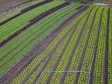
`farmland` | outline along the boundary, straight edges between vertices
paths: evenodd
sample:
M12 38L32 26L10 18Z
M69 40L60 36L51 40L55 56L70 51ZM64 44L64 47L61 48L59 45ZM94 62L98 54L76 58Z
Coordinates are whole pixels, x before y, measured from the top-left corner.
M97 6L93 5L89 6L85 5L71 3L63 1L59 1L47 0L49 1L44 1L31 6L25 9L21 10L21 12L10 17L5 20L1 21L0 26L0 75L1 75L0 79L0 83L5 84L111 84L112 82L112 30L111 26L112 18L112 8L104 6Z

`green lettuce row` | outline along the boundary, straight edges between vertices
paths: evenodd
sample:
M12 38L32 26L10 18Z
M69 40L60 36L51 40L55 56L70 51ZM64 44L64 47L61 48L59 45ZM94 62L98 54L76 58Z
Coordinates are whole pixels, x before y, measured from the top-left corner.
M19 47L18 46L16 50L15 49L14 52L7 55L7 57L3 58L3 59L1 63L3 64L3 62L5 63L8 60L8 62L1 69L2 72L1 73L3 73L5 69L5 70L10 67L11 65L14 64L17 60L20 59L25 53L28 52L29 49L30 49L41 39L47 34L61 22L69 16L74 13L73 12L75 12L76 10L73 11L64 16L62 18L60 14L59 19L61 17L61 19L54 23L55 24L50 26L50 28L46 30L46 32L44 32L40 36L38 36L39 37L32 41L33 42L23 48L22 48L23 46L22 44ZM25 41L24 44L27 44L29 41ZM45 28L48 27L48 25ZM41 32L43 31L43 28L42 31L40 31ZM22 51L20 49L22 49ZM16 56L14 56L16 54ZM8 64L9 66L7 66ZM58 18L55 18L58 19ZM13 56L13 57L10 57ZM53 23L53 21L52 22ZM29 39L29 40L31 40ZM18 52L20 52L18 53ZM14 54L14 53L16 53ZM38 32L37 32L38 33ZM12 58L12 59L11 59Z
M16 32L22 28L26 26L29 22L28 21L37 16L38 15L39 15L44 12L59 5L63 3L58 3L60 2L56 3L55 1L51 2L46 4L48 5L44 4L47 6L42 7L44 8L39 9L41 6L38 8L37 6L38 10L39 11L34 10L37 12L31 12L32 14L27 15L27 13L26 13L18 17L19 19L16 18L10 21L12 21L14 20L14 22L10 22L9 20L8 24L9 22L9 26L7 23L0 27L0 32L1 30L0 37L0 42L1 42ZM24 25L25 25L25 26L21 26ZM35 17L34 15L35 13ZM24 15L24 18L23 16Z
M55 64L58 59L59 56L66 43L70 36L72 32L71 30L68 35L65 37L61 43L62 44L59 44L52 56L50 60L45 69L46 70L52 70L54 68L52 68ZM46 72L43 72L41 76L40 76L38 81L36 82L40 84L45 84L46 81L50 73L46 74ZM33 82L35 80L30 81L28 80L32 79L32 76L28 79L27 83ZM37 72L36 74L32 74L36 76L35 77L34 80L38 74ZM36 72L38 71L38 69L35 71L33 72Z
M40 29L43 25L45 25L54 18L61 14L61 13L64 13L64 11L70 10L69 9L71 9L71 7L74 7L75 5L72 4L71 5L69 5L59 10L58 10L57 11L47 16L48 16L39 21L39 22L36 23L37 23L30 27L30 28L27 29L27 30L18 35L17 37L11 40L11 41L1 47L0 50L1 54L2 52L15 43L19 41L20 42L20 40L22 40L21 42L26 38L33 34L31 34L38 30L37 26L39 26ZM26 36L28 36L26 37ZM24 39L23 39L24 38ZM23 40L22 39L23 39ZM11 49L10 50L11 50Z
M88 42L86 51L84 57L82 66L81 70L84 70L88 72L88 73L83 73L85 74L81 73L80 72L78 83L82 83L80 82L84 83L88 83L88 77L90 68L91 61L93 56L95 44L96 41L97 31L99 25L101 10L102 12L103 7L101 7L97 10L96 14L92 28ZM93 14L95 14L95 9L94 12ZM81 81L84 80L84 82ZM99 7L98 5L97 8Z
M58 41L63 37L70 28L67 27L65 28L58 34L56 38L54 38L54 40L43 50L40 54L35 57L35 59L33 59L31 63L26 67L24 69L12 82L12 84L16 83L17 81L22 82L17 79L20 77L22 77L22 74L25 74L22 79L24 80L24 79L34 68L32 68L32 64L35 68L36 67L36 65L40 62L41 62L42 59L46 57L46 60L45 58L46 61L48 57L45 56L47 56L48 53L51 52L51 51L55 46ZM42 68L43 67L40 68L39 66L38 70L41 70ZM29 73L23 73L27 71ZM42 64L44 65L43 62ZM41 65L40 64L40 66L41 66ZM37 71L37 70L36 69L36 71ZM35 72L34 71L34 73L35 73ZM29 80L30 80L30 79L29 78Z
M80 41L79 40L79 44L78 44L73 56L73 57L71 61L70 66L68 71L77 71L78 65L77 61L78 61L80 60L76 57L80 57L81 54L79 54L83 51L80 49L84 49L80 46L83 45L81 43L83 42ZM64 83L66 84L67 82L67 84L75 82L71 80L74 80L74 78L76 74L77 73L70 73L68 72L65 78ZM74 36L78 38L78 36L87 18L88 14L79 22L79 23L76 30L77 32L77 36ZM84 39L83 41L84 44ZM71 44L71 46L72 46L72 45ZM77 54L78 54L78 55L77 56Z
M56 71L64 71L66 65L69 57L72 51L73 47L75 44L81 29L82 28L78 26L75 31L68 45L67 46L67 47L61 59L60 60L60 61L56 69ZM51 80L50 83L54 83L52 82L57 81L59 82L60 80L60 76L61 78L62 73L59 73L55 72L54 75L53 75ZM83 24L83 23L84 22L80 23ZM84 19L85 19L85 18L84 17ZM83 19L83 21L84 21L84 20ZM63 65L63 66L62 67L62 65ZM73 81L72 80L72 82L73 82Z
M93 76L93 82L91 83L96 84L103 83L103 73L104 59L105 48L105 44L106 36L105 38L106 34L107 23L107 19L108 13L107 15L108 9L108 7L105 7L104 9L102 18L100 27L99 36L98 42L96 55L95 62L95 66Z
M111 84L112 82L112 9L111 7L110 12L109 25L109 32L108 45L108 84Z

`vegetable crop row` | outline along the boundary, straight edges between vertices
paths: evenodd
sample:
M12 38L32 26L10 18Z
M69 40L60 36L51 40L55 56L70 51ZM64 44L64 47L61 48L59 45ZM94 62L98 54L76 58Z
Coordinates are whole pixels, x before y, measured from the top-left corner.
M93 11L94 13L91 14L95 15L95 18L93 24L89 38L87 46L84 57L81 69L81 71L84 70L82 71L87 71L87 73L82 74L84 73L80 73L78 81L78 83L88 83L88 77L90 66L94 51L94 49L96 41L97 32L99 24L100 18L100 12L101 12L103 7L98 8L100 7L98 6L97 5L97 9ZM97 11L96 14L95 14L95 11ZM83 82L81 81L84 80Z
M80 49L84 49L83 48L80 40L75 51L73 55L73 57L71 61L70 66L68 71L77 71L79 59L77 59L81 57L79 56L82 54L79 54L83 51ZM73 81L76 74L77 73L70 73L68 72L65 78L64 82L65 84L68 83L66 84L70 83L74 83L74 81ZM84 17L83 18L79 23L76 30L78 32L80 32L83 27L84 24L89 14L88 14ZM83 43L85 43L84 40ZM78 37L78 34L77 35ZM83 38L83 37L82 36L82 38Z
M74 25L74 23L76 23L77 22L77 19L80 19L78 18L73 21L71 24L64 29L63 29L63 31L62 31L63 33L60 32L59 35L56 38L61 38ZM24 72L28 71L30 69L30 70L33 70L33 68L31 66L34 62L32 61L32 64L30 64L15 78L12 83L14 83L18 81L21 82L18 80L18 77L22 77L22 74L24 74ZM34 59L35 61L37 59L40 58L41 60L50 52L49 50L52 50L53 49L53 46L52 47L50 45L51 49L48 49L47 47L45 48L46 51L41 51L47 53L45 55L41 55L41 53ZM31 78L36 76L34 74L36 74L35 72L31 75L31 77L29 78L29 80L27 80L27 82L31 82L33 80ZM40 68L38 67L38 69L36 70L38 74L39 73L38 70L41 70L42 68L41 66ZM55 44L53 42L58 42L59 40L56 40L54 39L53 42L50 43ZM22 78L24 80L23 78L25 78L28 75L28 73L30 73L31 71L28 72L28 73L25 74L26 76ZM40 62L40 60L37 61L37 65ZM44 65L44 61L42 65ZM41 57L44 57L41 59ZM46 58L46 60L48 59ZM30 67L28 68L28 66ZM48 49L48 52L47 49ZM41 56L41 57L38 56ZM16 81L14 82L14 81ZM64 34L63 34L64 33ZM36 66L35 66L36 67Z
M94 84L98 83L96 84L103 83L103 79L104 81L103 77L103 73L104 59L105 48L105 44L106 36L105 38L106 34L107 23L107 19L108 13L107 15L108 9L108 7L105 7L103 11L103 13L100 27L99 36L97 48L96 56L95 60L95 64L93 76L94 81L93 79L93 84Z
M109 72L108 77L108 84L111 84L112 82L112 9L111 7L110 12L109 25L109 32L108 45L108 74Z
M46 50L43 50L40 54L35 57L35 59L33 59L31 63L26 67L24 69L12 82L12 84L16 83L17 81L22 82L18 80L19 77L22 77L23 80L21 81L23 81L26 76L30 73L31 73L31 72L34 68L32 66L33 64L35 68L36 66L40 61L41 62L42 59L47 58L45 59L46 61L48 57L46 57L49 52L51 52L51 51L55 46L60 39L65 35L70 28L67 27L61 31L57 36L58 37L54 38L54 40L44 49ZM38 67L39 72L40 70L40 69L43 67ZM27 71L28 71L28 73L23 73ZM22 74L25 74L25 76L22 76ZM29 78L28 82L31 82ZM36 62L36 65L35 64ZM43 63L43 65L44 65L44 64ZM40 64L40 66L41 66L41 65Z
M37 23L32 26L25 31L23 32L15 38L13 39L9 42L0 48L0 53L1 53L9 47L18 41L20 41L23 37L28 38L24 36L27 36L25 35L29 36L29 33L32 32L36 31L36 28L38 30L37 26L41 27L40 28L44 25L48 24L49 21L53 20L53 18L55 18L62 13L63 13L69 10L70 9L72 8L70 7L74 7L75 9L74 5L70 4L72 5L69 5L59 10L58 10L55 12L49 15L41 20ZM11 49L10 48L10 50L11 50Z
M64 71L65 68L68 61L69 56L72 54L72 50L73 49L79 35L82 27L79 27L79 25L74 32L73 36L71 38L70 42L69 42L69 44L67 45L65 52L63 54L62 58L60 60L59 64L58 65L56 69L56 71ZM62 75L62 73L58 73L56 72L54 73L50 82L52 84L54 82L56 83L56 80L57 82L60 82L60 79ZM81 23L81 26L84 24L84 22ZM71 81L71 84L73 81ZM84 18L85 19L85 18ZM84 21L84 20L83 21Z
M67 37L63 39L63 40L58 46L55 50L55 52L53 53L51 58L46 67L45 70L52 70L54 65L55 65L56 61L58 61L58 58L63 49L66 44L66 43L72 32L71 30L67 36L65 36ZM46 74L46 72L43 72L41 76L40 76L38 81L36 81L40 84L45 84L46 81L50 73L50 72ZM34 70L35 74L32 75L35 75L35 76L34 80L38 74L37 72L36 74L37 70L39 72L41 72L41 70L39 71L38 69L35 71ZM32 76L28 79L27 83L30 79L32 79ZM33 79L32 82L34 81Z
M73 10L72 12L68 11L70 13L66 14L61 14L58 18L54 19L51 23L50 21L50 24L48 24L41 29L39 33L39 30L37 33L38 33L38 37L37 34L35 34L33 38L35 38L35 40L31 39L33 40L29 39L26 41L24 43L25 46L23 46L23 43L18 47L17 48L12 51L14 52L12 52L5 57L1 60L1 62L2 60L1 65L4 63L5 63L3 67L1 68L2 72L1 73L3 73L3 71L7 69L8 68L13 64L19 59L30 49L41 39L54 28L61 22L74 12L77 10ZM43 32L42 34L39 34L40 33ZM6 63L4 62L9 61ZM9 66L6 65L9 64ZM61 20L58 20L59 19ZM47 28L49 29L46 29ZM47 32L44 32L45 31ZM29 43L30 42L32 43Z
M61 3L58 2L57 4L54 0L53 2L52 2L45 4L45 7L44 5L39 7L38 8L37 6L38 10L37 12L35 8L35 12L32 10L30 10L34 12L28 13L26 13L18 17L20 19L16 19L16 18L12 20L13 21L14 20L14 22L10 22L9 20L8 24L9 23L8 25L7 23L3 25L3 28L1 25L0 29L1 33L0 34L0 42L1 42L16 32L27 25L29 22L28 21L40 14L48 10L61 4ZM46 7L47 5L47 9ZM41 7L41 9L39 8ZM23 25L25 26L22 26Z

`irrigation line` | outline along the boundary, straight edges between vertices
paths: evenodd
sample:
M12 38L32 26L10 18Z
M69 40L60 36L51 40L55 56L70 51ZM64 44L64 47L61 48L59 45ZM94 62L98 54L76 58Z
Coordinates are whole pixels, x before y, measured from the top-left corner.
M41 71L44 72L80 72L81 73L85 72L86 73L88 71L58 71L46 70Z
M90 78L90 74L92 73L90 73L93 61L93 60L95 56L96 55L93 55L90 67L89 72L88 83L89 84ZM99 28L98 26L98 30L97 35L99 35L100 26ZM94 46L97 46L98 42L98 41L96 41L96 45ZM98 36L97 39L98 40ZM94 51L95 51L95 50L94 49Z
M93 60L95 56L93 54L92 60L89 71L88 83L89 84L90 77L90 73L93 61Z
M73 72L76 73L74 72L78 73L76 72L81 73L87 73L87 71L57 71L47 70L43 70L41 73L41 74L34 84L36 84L36 83L39 79L43 72L68 72L69 73Z

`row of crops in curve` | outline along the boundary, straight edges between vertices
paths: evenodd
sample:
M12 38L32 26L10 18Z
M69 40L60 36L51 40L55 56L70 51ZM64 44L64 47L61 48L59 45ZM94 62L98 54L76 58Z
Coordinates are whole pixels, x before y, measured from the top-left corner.
M51 83L49 84L58 83L71 84L75 83L80 84L87 84L91 83L96 84L103 84L105 80L107 80L107 83L110 84L112 83L111 77L112 73L111 71L112 69L111 62L112 56L111 58L112 50L111 52L112 48L111 42L112 43L111 37L112 37L111 25L111 21L112 9L108 8L110 7L98 6L90 6L87 10L82 13L72 21L69 25L65 27L43 51L34 58L30 64L29 64L21 71L19 75L15 77L11 84L17 83L18 84L23 83L27 84L31 83L40 84L46 84ZM105 62L103 61L107 60L103 58L105 58L106 44L106 39L107 33L106 33L108 25L108 19L109 21L109 28L108 45L107 43L108 49L108 65L108 77L106 78L104 76L104 72L105 72L104 68ZM110 16L110 17L108 16L109 14ZM110 13L109 11L110 9Z
M54 40L46 47L44 51L43 51L38 55L36 57L26 68L25 66L25 69L21 71L21 72L12 82L12 84L16 83L20 84L18 83L34 83L36 80L38 76L39 78L40 79L36 82L43 83L45 83L47 79L48 78L49 78L50 71L49 73L48 71L48 75L43 72L41 76L40 75L42 70L46 69L47 70L54 70L58 67L54 67L57 66L64 68L66 65L66 63L63 67L61 66L60 66L59 62L62 62L59 60L64 60L64 57L67 58L67 57L66 57L63 55L62 55L65 51L62 50L65 49L66 49L66 51L65 55L69 49L70 46L72 51L72 49L71 42L74 45L76 41L76 39L77 37L74 38L74 36L79 36L76 34L80 33L81 28L80 30L78 29L80 28L75 28L75 24L79 21L80 21L81 17L82 19L84 15L86 17L83 20L84 23L84 21L87 17L87 15L94 6L91 6L89 9L76 18L72 23L62 30L62 32L60 32ZM54 81L53 82L57 83L55 82L59 80L59 79ZM76 33L75 31L74 33L75 29L77 30ZM68 57L69 55L70 54L68 51ZM63 52L62 54L60 53ZM68 60L65 60L65 62L66 61ZM54 77L53 80L55 79ZM40 81L43 80L45 81ZM83 22L82 24L83 26ZM44 79L43 77L44 75Z
M0 48L0 67L1 65L0 69L1 73L0 71L0 75L2 74L9 68L17 61L30 49L38 42L46 35L54 28L69 16L75 12L76 12L76 10L73 10L81 5L77 5L71 4L67 6L49 15L38 22L34 25L29 28L25 31L20 34L16 37Z
M17 17L12 20L1 26L0 27L0 42L1 42L6 39L10 36L16 32L30 23L29 21L35 17L46 11L59 5L65 2L59 1L53 1L51 2L50 2L46 4L33 9L23 14L18 17Z
M112 9L111 7L110 12L109 25L109 33L108 46L108 73L109 71L108 78L108 83L111 84L112 82L112 23L111 25L112 19Z

